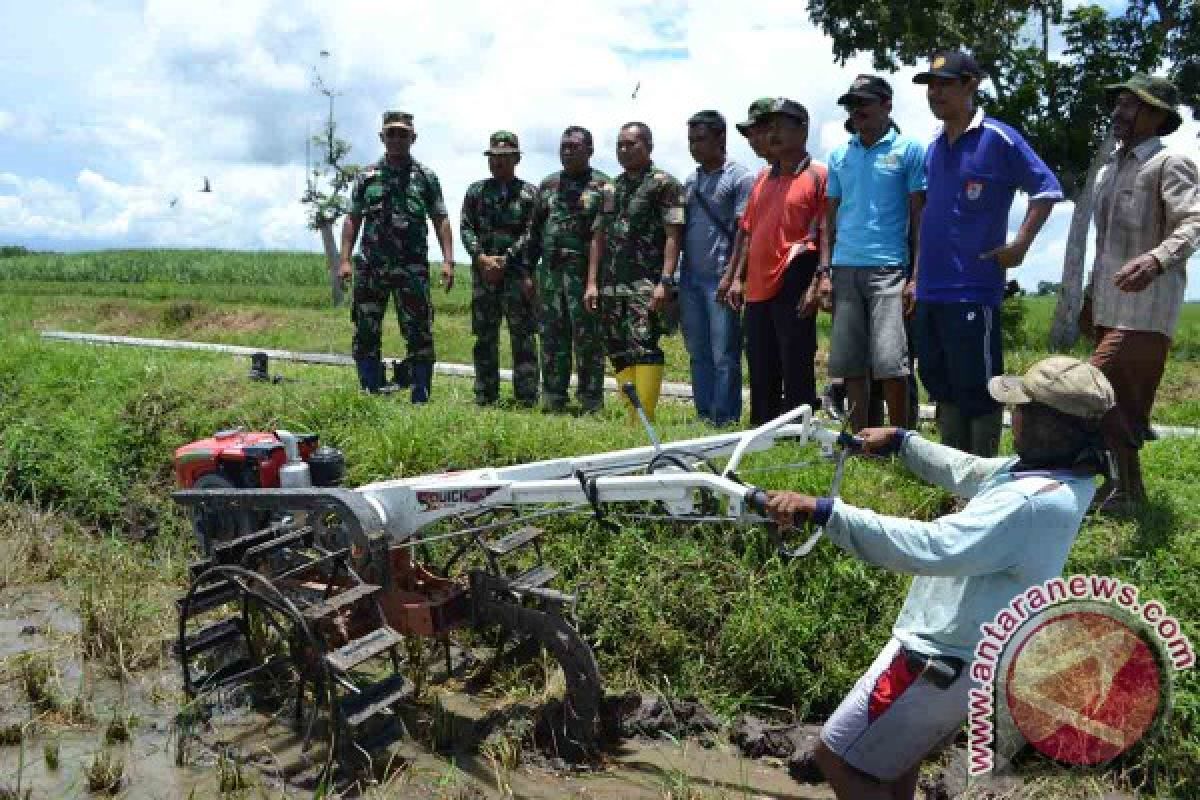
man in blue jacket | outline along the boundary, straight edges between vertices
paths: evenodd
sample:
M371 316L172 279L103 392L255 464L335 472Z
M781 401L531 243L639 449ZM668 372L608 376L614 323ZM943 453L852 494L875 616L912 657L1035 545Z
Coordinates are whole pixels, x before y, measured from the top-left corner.
M997 403L1012 403L1015 457L985 459L942 445L900 428L873 428L862 431L865 452L881 455L895 454L918 476L968 501L961 511L927 522L884 516L834 498L816 498L792 492L771 492L767 507L772 517L786 524L807 520L824 525L829 540L865 562L915 576L886 646L823 727L816 758L839 800L860 800L913 798L922 759L958 730L967 717L970 678L964 666L972 659L982 626L1026 589L1059 575L1096 489L1094 479L1105 462L1100 423L1115 407L1113 388L1096 367L1062 355L1038 361L1024 377L998 376L988 384Z
M943 128L926 151L927 194L920 228L915 329L919 378L937 407L937 420L943 443L986 457L997 455L1001 429L1001 410L987 392L988 380L1004 371L999 311L1009 270L1020 265L1054 204L1064 197L1057 178L1016 130L974 108L974 98L983 76L973 57L953 50L935 55L928 70L913 77L915 83L927 85L927 98L933 115L943 122ZM1014 239L1008 243L1008 215L1018 188L1030 198L1026 215Z

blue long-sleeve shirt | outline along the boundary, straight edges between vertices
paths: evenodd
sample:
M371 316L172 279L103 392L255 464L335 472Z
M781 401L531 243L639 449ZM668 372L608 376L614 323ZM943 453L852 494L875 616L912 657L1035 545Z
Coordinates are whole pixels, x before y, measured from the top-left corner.
M981 625L992 622L1001 609L1031 586L1059 576L1096 489L1092 477L1066 472L1013 472L1015 458L984 459L914 436L908 435L900 449L901 459L914 474L969 501L961 511L926 522L886 516L836 500L826 525L826 535L837 545L866 562L915 576L903 607L893 627L893 635L912 651L933 655L948 655L970 661L981 634Z

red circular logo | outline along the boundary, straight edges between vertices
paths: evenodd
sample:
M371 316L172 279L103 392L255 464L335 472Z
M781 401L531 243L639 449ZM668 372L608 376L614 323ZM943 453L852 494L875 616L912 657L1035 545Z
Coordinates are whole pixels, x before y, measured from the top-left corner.
M1129 749L1145 734L1163 707L1163 674L1150 644L1135 630L1114 616L1096 611L1074 611L1055 616L1038 624L1019 644L1007 669L1005 695L1012 720L1024 738L1044 755L1066 764L1092 765L1108 761Z

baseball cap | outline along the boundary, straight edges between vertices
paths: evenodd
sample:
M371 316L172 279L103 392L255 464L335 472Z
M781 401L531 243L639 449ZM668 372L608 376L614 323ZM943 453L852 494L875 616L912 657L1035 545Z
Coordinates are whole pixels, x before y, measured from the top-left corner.
M1179 103L1179 93L1177 87L1166 78L1140 73L1136 73L1124 82L1107 85L1104 89L1106 102L1110 110L1115 103L1117 96L1121 91L1129 91L1134 94L1144 103L1168 112L1170 118L1159 128L1159 135L1168 135L1178 129L1182 123L1182 117L1176 107Z
M775 98L769 97L760 97L751 103L748 109L747 116L747 120L736 124L737 129L745 136L750 128L754 126L760 122L762 117L770 108L773 105Z
M772 115L782 115L791 117L806 125L809 123L809 115L805 107L799 103L784 97L774 98L771 106L760 118Z
M411 131L414 130L413 114L406 112L405 111L384 111L382 119L382 125L383 129L398 127L407 129Z
M1004 375L993 377L988 384L990 395L999 402L1008 404L1041 403L1067 415L1079 417L1096 422L1115 406L1115 393L1109 381L1099 369L1092 365L1067 356L1051 356L1036 363L1022 376Z
M866 74L860 74L855 79L848 91L837 99L837 103L844 106L853 99L880 100L890 100L893 94L890 84L882 77Z
M932 58L928 70L917 74L913 78L913 82L919 84L928 84L933 77L950 78L975 77L983 78L983 73L978 64L972 56L957 50L938 51Z
M497 155L520 154L518 135L502 129L491 134L489 141L489 148L483 152L484 155Z

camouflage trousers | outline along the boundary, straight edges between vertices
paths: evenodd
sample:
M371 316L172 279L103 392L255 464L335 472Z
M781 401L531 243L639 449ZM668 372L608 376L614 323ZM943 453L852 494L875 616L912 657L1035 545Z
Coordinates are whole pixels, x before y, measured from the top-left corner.
M665 331L659 314L650 310L653 287L648 281L643 281L644 285L616 287L620 294L603 294L600 298L600 308L606 349L614 370L619 371L634 365L664 365L664 354L659 345L659 338Z
M599 410L603 405L604 357L599 316L585 309L583 302L585 284L586 264L582 261L549 268L540 264L537 273L544 401L548 408L557 409L566 406L571 372L573 350L578 377L577 398L585 411Z
M507 318L512 354L514 396L521 405L535 405L538 397L538 375L536 329L536 321L532 302L526 299L521 287L521 276L513 270L507 270L502 284L493 287L485 282L476 268L472 269L473 282L471 311L472 329L475 339L473 358L475 373L474 390L476 403L490 404L497 401L499 393L499 344L501 319Z
M382 326L389 298L393 301L400 327L406 342L407 358L414 362L434 362L435 355L432 331L433 309L430 299L429 268L427 263L411 264L390 263L381 265L367 263L356 256L351 315L354 326L352 354L356 360L381 358Z

